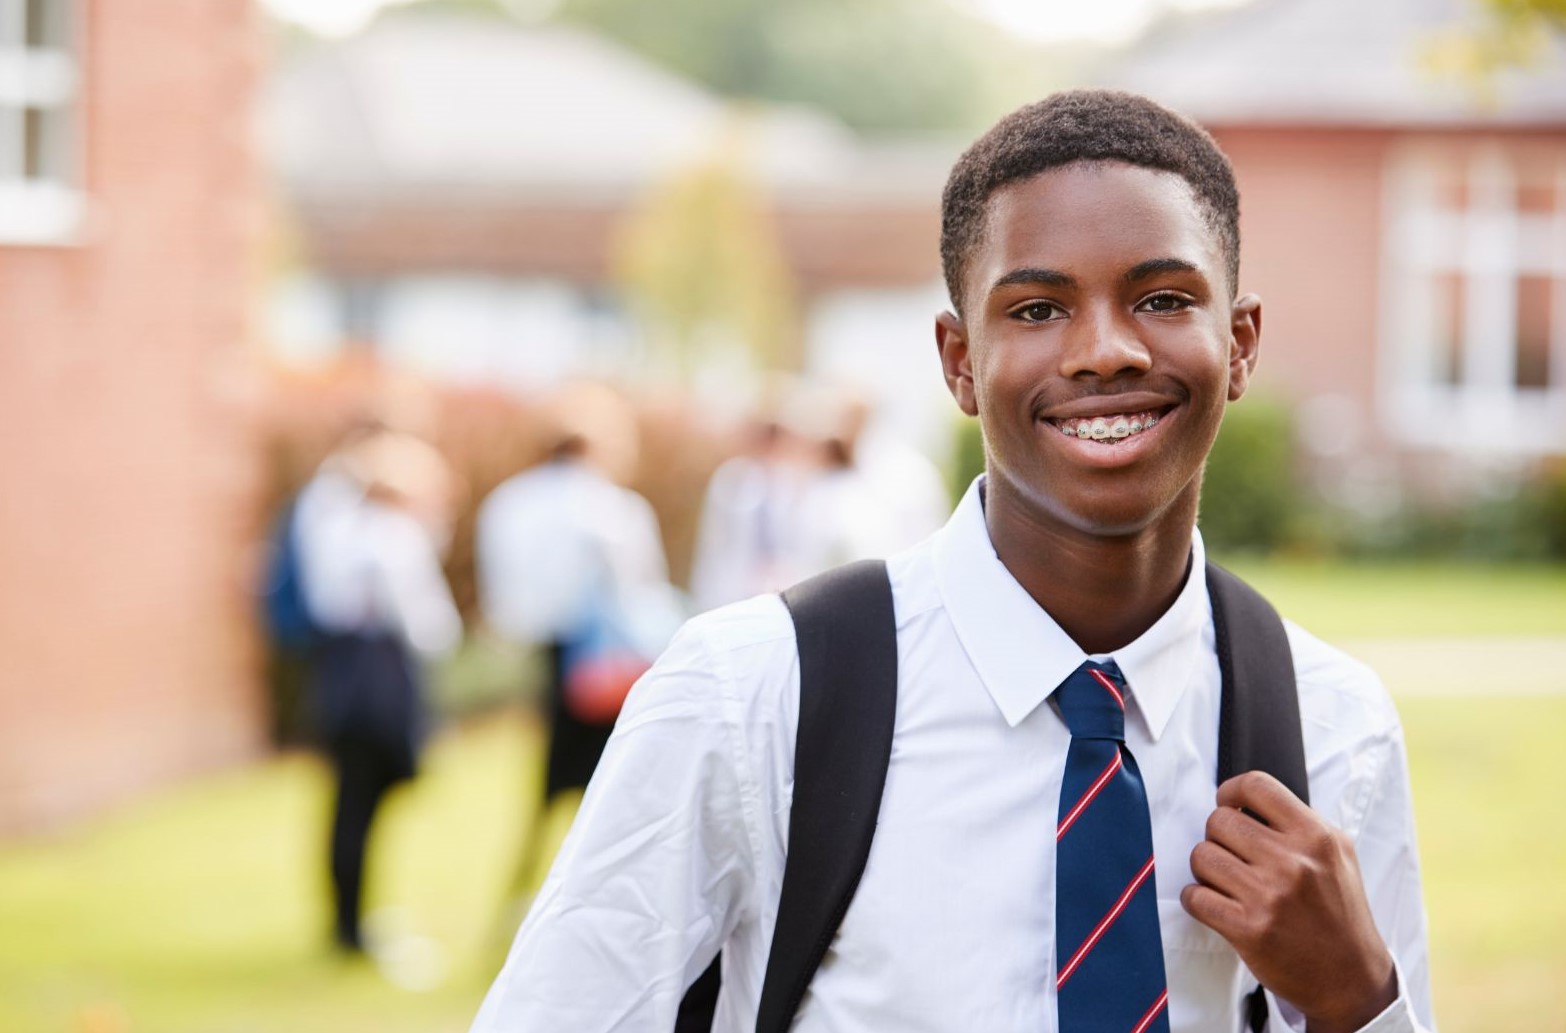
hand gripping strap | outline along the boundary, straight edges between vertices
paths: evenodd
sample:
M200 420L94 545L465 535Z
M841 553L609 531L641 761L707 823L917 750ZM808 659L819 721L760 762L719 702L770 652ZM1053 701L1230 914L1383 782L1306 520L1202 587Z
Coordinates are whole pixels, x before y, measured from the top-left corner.
M1209 562L1206 570L1222 684L1219 732L1218 784L1244 771L1261 770L1273 775L1305 803L1310 802L1294 667L1286 632L1278 613L1260 594L1232 574ZM1259 985L1244 1001L1245 1022L1251 1033L1261 1033L1267 1026L1269 1008L1264 989Z

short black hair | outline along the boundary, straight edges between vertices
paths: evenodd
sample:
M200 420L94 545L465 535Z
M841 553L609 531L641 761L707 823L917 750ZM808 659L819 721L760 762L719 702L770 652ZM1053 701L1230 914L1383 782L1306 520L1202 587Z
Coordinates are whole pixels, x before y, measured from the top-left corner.
M1057 93L1007 115L964 152L953 167L943 193L940 249L945 281L952 301L960 314L962 282L970 258L983 237L988 200L998 189L1052 169L1080 162L1118 162L1174 173L1189 183L1223 251L1231 294L1237 290L1239 259L1239 195L1230 164L1211 136L1194 122L1142 96L1121 91L1086 89Z

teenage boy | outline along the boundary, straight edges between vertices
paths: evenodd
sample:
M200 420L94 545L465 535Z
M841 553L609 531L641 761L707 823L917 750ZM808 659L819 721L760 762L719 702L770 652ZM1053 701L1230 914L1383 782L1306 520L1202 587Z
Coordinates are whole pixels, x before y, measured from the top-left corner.
M891 561L900 677L891 759L868 863L851 905L797 1015L797 1033L1235 1031L1258 979L1271 992L1270 1029L1407 1031L1431 1028L1423 910L1402 736L1393 707L1373 673L1292 625L1287 631L1296 669L1312 808L1255 771L1215 786L1220 678L1197 513L1201 473L1227 403L1243 395L1257 361L1261 301L1238 293L1238 196L1227 160L1196 125L1138 96L1085 90L1055 96L1004 118L957 161L943 196L942 260L953 309L935 320L941 366L959 408L982 422L988 467L940 533ZM720 949L725 957L717 1033L753 1030L784 868L798 711L796 643L785 606L768 595L693 620L632 695L562 853L477 1021L481 1033L671 1031L682 995Z

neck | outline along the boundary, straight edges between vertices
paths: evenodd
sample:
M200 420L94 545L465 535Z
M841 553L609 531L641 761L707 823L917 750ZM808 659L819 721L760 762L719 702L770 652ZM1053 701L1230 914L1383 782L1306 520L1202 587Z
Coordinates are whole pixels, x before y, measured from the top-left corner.
M1197 492L1181 499L1147 527L1126 534L1104 535L1076 529L1035 511L1020 499L1008 498L1005 488L992 479L997 489L988 490L984 517L998 558L1016 580L1087 654L1105 654L1123 647L1145 633L1172 605L1184 584L1191 557L1191 541L1197 513Z

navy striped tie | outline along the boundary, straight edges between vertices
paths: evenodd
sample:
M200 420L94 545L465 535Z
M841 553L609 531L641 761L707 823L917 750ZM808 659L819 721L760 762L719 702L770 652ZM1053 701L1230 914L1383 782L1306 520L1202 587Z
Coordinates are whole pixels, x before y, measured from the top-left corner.
M1056 911L1058 1019L1061 1033L1168 1033L1167 988L1158 920L1151 827L1146 792L1135 762L1125 744L1125 682L1116 664L1087 661L1053 693L1060 712L1072 734L1061 793L1057 831Z

